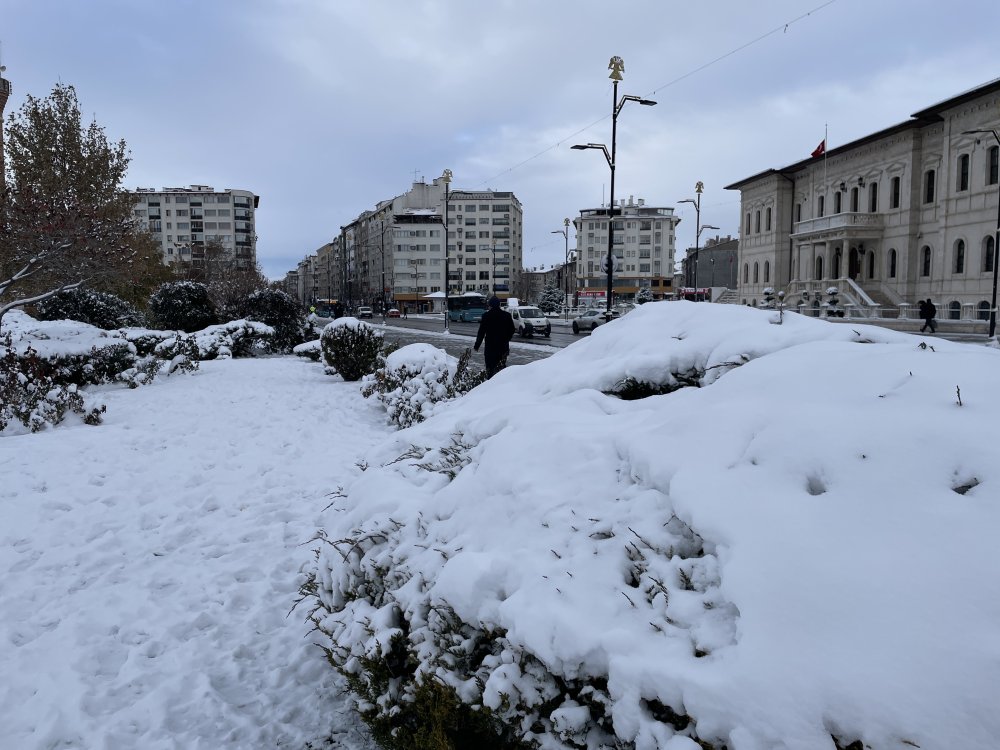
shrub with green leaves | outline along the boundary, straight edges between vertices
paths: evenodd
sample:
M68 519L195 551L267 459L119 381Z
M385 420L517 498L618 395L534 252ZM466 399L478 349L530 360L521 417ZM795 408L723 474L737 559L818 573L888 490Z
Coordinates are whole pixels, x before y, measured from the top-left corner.
M171 359L181 356L193 361L247 357L269 354L273 351L271 341L274 333L271 327L259 322L244 320L237 320L222 324L211 326L196 332L171 336L156 345L154 351L157 356L164 359Z
M245 319L263 323L274 329L274 334L271 340L272 349L277 353L289 353L296 346L306 341L310 334L310 328L297 302L284 291L272 289L257 289L227 311L232 320Z
M112 330L124 327L137 327L145 324L144 316L129 303L113 294L77 288L60 292L40 302L35 306L37 318L41 320L72 320L86 323L105 330Z
M443 350L424 343L418 343L402 347L386 357L384 363L374 373L365 376L362 386L362 393L366 398L377 397L387 410L389 422L403 429L432 416L439 404L458 398L485 380L485 372L469 367L472 352L468 347L458 360Z
M59 424L70 413L79 415L86 424L97 425L102 422L106 405L88 406L75 383L66 384L57 382L53 374L51 363L39 356L37 351L29 346L20 354L13 345L11 335L6 333L0 340L0 431L6 429L9 424L16 421L34 433L47 426Z
M326 326L320 339L324 361L328 368L338 374L346 381L358 381L365 375L375 372L379 365L379 355L382 350L383 334L374 327L353 317L344 317L336 320Z
M176 281L163 284L152 294L149 303L149 313L152 325L156 328L189 332L199 331L218 322L216 311L205 285L197 282L187 281Z

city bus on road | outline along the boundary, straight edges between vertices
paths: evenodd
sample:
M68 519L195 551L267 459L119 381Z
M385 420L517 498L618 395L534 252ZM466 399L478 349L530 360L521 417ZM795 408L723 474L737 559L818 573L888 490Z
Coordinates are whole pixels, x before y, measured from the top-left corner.
M472 291L459 296L448 297L448 315L450 321L471 322L479 322L487 309L487 298L483 295Z

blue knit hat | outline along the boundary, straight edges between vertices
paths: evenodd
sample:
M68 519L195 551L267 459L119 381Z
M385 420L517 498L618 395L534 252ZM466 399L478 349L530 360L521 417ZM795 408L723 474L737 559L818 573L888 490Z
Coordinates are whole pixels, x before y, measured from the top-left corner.
M501 304L500 300L495 296L493 296L488 300L489 307L494 308L500 308Z

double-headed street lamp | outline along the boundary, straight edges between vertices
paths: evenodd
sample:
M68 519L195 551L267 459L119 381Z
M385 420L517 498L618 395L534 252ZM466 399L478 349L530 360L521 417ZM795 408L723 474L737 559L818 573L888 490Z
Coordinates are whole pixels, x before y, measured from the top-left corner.
M998 191L997 224L994 235L994 245L992 262L993 272L992 294L990 312L988 337L992 339L995 335L996 330L997 308L998 270L1000 266L1000 180L998 180ZM1000 153L1000 135L996 129L977 129L962 132L965 134L992 134L998 145L998 153Z
M696 235L695 250L693 256L693 273L692 278L694 290L694 300L698 301L698 267L700 243L700 234L705 229L712 229L719 230L719 227L712 225L701 226L700 221L700 200L704 187L702 181L696 182L696 199L681 199L677 203L690 203L695 206L696 214Z
M613 81L612 137L610 154L604 144L591 143L571 146L574 150L597 149L603 151L611 172L608 244L606 264L607 280L607 293L606 316L607 322L612 319L613 276L614 266L613 244L615 205L615 171L617 118L626 101L633 101L645 106L653 106L657 102L632 95L624 95L619 101L618 96L618 84L622 79L624 63L621 57L616 56L611 58L609 65L611 72L609 76Z
M570 219L564 218L564 230L553 230L550 232L563 235L565 240L565 257L563 269L564 289L564 319L568 318L568 240Z
M444 230L443 234L445 262L445 305L444 316L445 320L444 333L450 333L449 320L449 298L450 278L449 267L448 234L449 188L452 177L452 171L449 169L445 169L441 178L444 182L445 186L444 219Z

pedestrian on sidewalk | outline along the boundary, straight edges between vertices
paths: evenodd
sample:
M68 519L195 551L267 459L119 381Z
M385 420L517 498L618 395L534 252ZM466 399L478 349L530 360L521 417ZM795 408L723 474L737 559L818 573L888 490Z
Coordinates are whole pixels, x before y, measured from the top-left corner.
M489 309L482 315L474 347L477 353L485 339L485 348L484 357L487 379L491 378L497 372L504 368L509 351L509 343L515 332L515 328L512 316L506 311L502 309L500 300L495 295L488 300Z
M924 319L924 326L920 329L923 333L928 327L931 333L936 333L936 307L930 298L925 301L921 299L919 308L920 312L920 316Z

